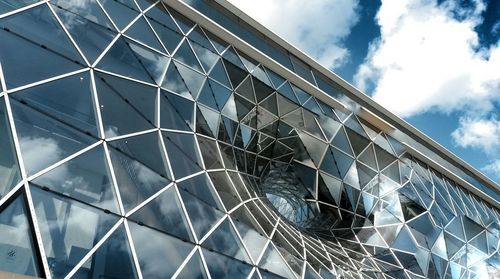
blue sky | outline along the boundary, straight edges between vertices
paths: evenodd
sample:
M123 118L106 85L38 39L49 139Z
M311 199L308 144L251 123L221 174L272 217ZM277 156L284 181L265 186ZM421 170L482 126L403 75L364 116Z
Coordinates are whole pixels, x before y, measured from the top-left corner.
M500 0L371 0L367 1L349 0L228 0L236 6L360 89L382 105L407 121L498 183L500 183Z

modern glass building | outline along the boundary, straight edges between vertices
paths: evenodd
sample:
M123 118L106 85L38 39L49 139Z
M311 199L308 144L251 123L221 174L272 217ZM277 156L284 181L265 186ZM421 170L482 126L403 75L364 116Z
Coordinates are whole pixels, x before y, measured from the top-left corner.
M27 0L0 0L0 278L91 278L493 278L500 278L499 185L492 181L326 69L224 1L76 0L45 1Z

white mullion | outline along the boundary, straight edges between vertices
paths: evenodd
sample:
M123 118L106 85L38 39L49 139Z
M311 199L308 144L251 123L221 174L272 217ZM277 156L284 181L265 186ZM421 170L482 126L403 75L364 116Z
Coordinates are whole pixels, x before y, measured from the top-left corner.
M108 165L109 171L111 176L111 180L114 191L118 202L120 213L123 216L125 216L125 212L123 204L121 197L121 194L118 185L113 165L107 144L107 142L104 142L103 144L105 155L106 161Z
M160 130L158 130L160 142L161 144L161 148L163 152L163 156L165 157L166 162L165 162L171 175L171 177L172 181L176 182L174 173L171 165L166 147L162 134Z
M225 214L214 226L214 227L209 230L205 235L203 238L201 238L198 244L201 245L207 238L211 236L211 235L219 226L227 217L229 215Z
M53 9L51 5L48 5L49 9L53 15L56 19L60 26L63 30L66 35L69 39L80 55L83 59L87 66L88 67L90 66L89 59L88 61L86 57L83 53L76 42L72 37L62 22L57 15L57 14Z
M108 138L105 140L108 142L124 139L137 136L148 134L151 134L157 131L159 129L155 128L151 128L151 129L146 130L132 133Z
M157 88L156 97L156 102L155 123L157 128L160 129L161 129L161 100L162 96L160 87Z
M93 64L92 63L91 68L95 68L96 66L100 61L114 45L117 40L122 36L120 33L118 33L109 44L101 53L95 60ZM114 24L111 20L110 22L114 25ZM117 29L119 28L114 27Z
M199 243L198 237L195 232L194 227L190 219L191 218L186 208L182 198L181 197L179 190L177 187L178 186L174 186L175 191L180 204L182 210L186 218L189 228L194 239L195 243Z
M128 218L129 217L137 211L139 210L146 205L151 201L166 191L172 187L173 187L174 184L171 182L155 193L142 202L132 209L124 214L124 216Z
M139 13L136 17L129 22L120 32L119 30L120 34L124 35L125 32L129 29L130 29L132 25L142 17L142 13Z
M38 81L9 90L7 90L4 86L4 90L9 93L13 93L16 92L33 87L50 82L68 77L74 75L81 73L83 73L89 70L89 68L83 68L81 69L53 77Z
M179 130L174 129L160 128L161 131L170 132L172 133L183 134L195 135L195 133L191 131Z
M181 272L194 255L198 249L199 248L195 245L193 249L191 251L186 257L186 258L177 269L176 272L170 277L173 279L177 278L177 277Z
M256 265L260 263L262 259L263 256L267 250L268 246L271 245L272 241L272 234L273 236L275 231L276 231L279 224L279 220L274 227L271 233L270 232L270 236L266 242L264 248L259 255L256 261Z
M165 54L169 55L169 53L167 49L164 45L160 38L157 34L156 32L150 23L148 19L145 14L146 12L153 8L156 4L156 3L143 12L144 18L146 21L146 22L150 28L154 35L160 43L160 44L165 52Z
M32 175L27 178L28 180L32 180L56 168L69 161L98 146L104 141L100 140L93 144L84 148L73 154L43 169Z
M8 120L10 126L11 134L14 145L14 146L16 153L16 157L18 162L18 166L20 170L21 176L23 180L27 178L27 176L22 155L16 128L14 119L10 103L9 94L5 94L4 97L6 112ZM1 64L0 66L0 74L2 73ZM1 76L2 80L4 80Z
M108 20L112 25L115 29L115 30L119 30L119 29L107 12L99 1L101 0L97 0L95 1L100 8L103 13L104 13Z
M129 241L130 248L131 250L132 256L135 266L139 279L143 279L142 271L140 265L139 261L135 248L135 244L134 244L130 230L127 219L124 219L124 225L127 237Z
M197 245L198 249L201 259L204 269L205 267L205 272L208 277L208 279L211 279L211 275L209 271L208 266L204 257L201 247Z
M0 206L1 206L5 203L21 189L24 185L25 181L23 180L20 182L14 187L6 194L2 197L1 196L0 202Z
M195 173L193 173L187 176L185 176L177 180L176 179L176 183L178 183L182 182L186 180L188 180L194 177L202 174L206 172L207 171L202 170L200 171L199 171Z
M71 278L86 262L86 261L90 259L94 254L102 245L118 228L123 222L124 218L120 218L114 226L94 245L78 263L73 268L65 277L67 279Z
M43 4L48 2L49 1L45 0L43 1L42 1L34 3L28 5L14 10L3 14L0 17L0 19L10 16L14 14L20 13L24 11Z
M97 92L97 89L95 79L94 71L92 68L90 71L91 79L92 95L94 103L94 108L97 120L98 129L100 136L101 140L105 138L104 126L102 118L100 104Z
M142 42L134 38L127 34L122 34L122 36L135 43L147 49L152 52L154 52L157 54L161 55L165 57L168 57L168 54L164 53L163 53L155 48L152 47L148 45L144 42Z
M233 228L236 233L237 237L240 241L241 242L246 253L252 264L252 265L256 265L257 264L252 257L250 251L247 246L243 240L243 239L240 234L233 222L232 218L229 217L227 218L231 224Z
M125 76L112 72L110 72L106 70L98 68L94 68L94 69L96 72L100 72L105 74L113 76L130 81L131 81L144 85L151 87L158 88L158 85L156 84L150 83L140 80L135 79L130 77ZM95 67L94 65L93 67Z
M41 257L42 265L45 275L47 279L51 279L51 273L46 254L45 249L43 245L43 239L39 227L34 204L32 198L30 189L27 182L24 185L25 193L30 216L33 223L33 229L35 233L35 237L37 241L39 252Z

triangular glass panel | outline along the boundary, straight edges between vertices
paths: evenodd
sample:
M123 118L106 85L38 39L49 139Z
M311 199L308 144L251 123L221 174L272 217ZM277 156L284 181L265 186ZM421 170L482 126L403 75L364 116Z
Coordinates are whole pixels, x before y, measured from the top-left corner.
M183 213L181 205L174 186L172 186L135 212L129 217L130 219L154 228L185 240L193 241L187 220Z
M222 111L222 110L230 96L232 94L230 90L216 82L209 79L209 83L212 90L216 103L218 111Z
M267 110L278 116L279 115L278 110L277 102L275 92L259 104Z
M112 41L117 34L112 28L113 28L102 11L100 9L94 1L87 1L86 5L88 4L92 13L87 16L64 9L57 6L53 6L54 10L59 18L60 18L64 26L68 31L91 64L96 61L99 56L107 47ZM59 1L58 4L71 7L70 5L63 5L68 1Z
M377 172L363 165L358 163L357 165L357 169L359 180L359 181L361 188L362 188L372 180L377 174Z
M120 225L86 262L82 265L78 271L74 274L74 278L138 278L133 259L132 254L125 230L124 226Z
M400 173L399 169L398 162L395 162L380 172L385 175L397 183L399 183L401 182L400 177Z
M248 74L245 70L240 68L236 66L232 63L227 61L226 59L222 59L222 60L227 72L233 88L235 88L239 86L239 85L245 78Z
M98 137L98 131L94 108L94 104L92 96L91 79L88 72L84 72L79 74L39 85L28 89L17 92L10 96L15 99L62 122L66 123L80 130Z
M219 110L219 109L216 102L214 93L212 90L211 84L210 80L207 80L204 85L197 99L198 102L207 106L215 110Z
M117 78L113 76L96 74L96 88L99 100L104 129L105 136L109 138L150 129L154 128L155 113L156 88L144 86L127 80Z
M198 239L202 239L207 232L214 227L217 222L223 217L224 217L224 213L216 209L210 205L201 200L182 189L179 189L180 194L183 201L190 220L193 226L194 231L198 238Z
M50 10L47 5L39 5L39 6L8 17L6 17L0 20L0 26L5 29L8 29L10 33L15 34L23 38L28 39L32 42L38 45L54 51L66 58L83 65L84 62L74 46L69 39ZM9 53L11 56L13 53Z
M187 37L191 40L195 42L206 49L212 51L210 52L214 52L216 51L208 39L205 35L203 31L200 27L201 26L196 26L189 34Z
M187 39L185 39L178 48L173 56L173 58L179 61L180 61L188 66L197 70L201 72L203 70L199 64L199 63L192 49L191 48Z
M246 72L248 72L246 68L239 57L234 49L235 48L229 47L224 53L222 56L226 60L228 61L235 66Z
M205 71L205 73L208 73L212 68L216 62L219 57L217 54L202 46L194 42L190 41L191 44L196 55L200 61Z
M51 190L71 197L80 200L98 207L110 210L115 213L119 213L117 200L114 192L110 173L106 159L103 146L101 145L92 149L36 178L32 182L40 186L47 187Z
M337 205L340 205L340 200L343 187L342 185L342 181L331 176L320 172L320 176L322 179L327 189L326 189ZM325 189L321 189L321 184L317 186L320 187L319 191L321 191Z
M178 94L187 98L192 98L191 93L188 89L183 79L180 75L174 63L170 63L170 64L166 73L163 81L161 87L165 89Z
M120 151L126 154L131 158L140 162L166 178L170 178L170 174L167 168L167 161L164 154L163 147L157 132L146 134L113 141L108 143Z
M253 87L252 83L252 79L249 75L236 89L236 92L239 94L252 102L255 102L255 96Z
M335 148L330 148L335 158L341 177L345 177L345 176L353 161L353 159L347 155L341 152Z
M221 112L222 115L226 116L232 120L236 122L240 121L239 120L237 113L237 108L234 99L234 95L236 94L231 94L226 103L222 111Z
M2 14L15 10L34 3L38 1L39 0L5 0L7 1L2 1L0 4L0 14Z
M265 84L259 80L252 78L257 102L261 102L261 101L269 96L274 90L270 87Z
M107 52L96 67L128 77L141 80L147 82L158 82L160 77L164 70L168 62L168 57L157 54L134 42L123 37L120 37ZM147 71L150 69L151 73Z
M200 119L204 119L208 129L204 128L206 130L210 132L209 136L217 136L218 134L218 127L220 119L220 114L215 111L212 110L203 106L198 106L197 119L198 122ZM199 126L197 123L197 131L199 130L198 127L200 127L201 128L205 126Z
M190 68L183 65L183 64L176 62L174 62L175 65L179 73L190 92L194 99L195 98L197 97L202 86L205 81L205 76Z
M345 126L351 129L366 139L368 139L368 134L367 136L364 130L354 114L350 114L352 115L344 122Z
M148 278L160 279L163 278L171 278L193 249L195 246L189 243L149 228L145 226L140 226L133 222L129 222L130 231L143 277Z
M180 272L176 277L176 278L183 279L207 279L208 277L206 273L205 268L201 259L200 253L196 252L195 252Z
M148 82L153 82L154 78L147 71L143 62L139 57L140 56L139 52L145 54L149 53L152 54L152 52L137 44L121 36L113 45L99 62L96 66L104 70L123 75L127 77L133 78ZM166 56L163 62L166 66L167 60ZM159 56L153 54L152 57Z
M324 155L328 145L322 141L305 133L299 133L300 138L309 155L313 161L318 167Z
M206 238L202 244L202 246L211 250L222 253L233 258L239 259L239 260L250 263L250 259L241 242L237 235L235 230L227 217L217 228L216 230L212 232L208 238Z
M40 35L26 34L30 38L31 42L14 33L16 28L8 32L4 30L0 30L0 41L3 41L0 45L0 58L7 87L12 88L63 74L69 72L78 70L82 68L84 63L81 61L76 52L64 53L55 52L59 46L47 50L47 45L52 47L50 42L41 41L39 45L32 43L38 37L50 33L63 33L63 31L58 31L55 26L49 24L50 32L39 29ZM21 17L30 16L27 11L8 17L8 19L13 18L14 22L5 22L5 19L0 21L0 27L9 29L11 24L18 24L17 27L26 25L26 18L17 18L19 14ZM74 47L56 37L52 38L56 43L60 42L62 47L66 47L69 51ZM43 28L49 23L31 23L27 22L32 26L37 26L33 29ZM50 19L52 16L44 16L44 19ZM40 17L33 15L34 18ZM40 9L31 9L31 11ZM31 69L37 69L35 72ZM41 45L45 46L44 49Z
M173 172L177 180L183 177L193 174L202 170L202 164L201 159L195 139L193 134L185 134L169 132L163 132L163 137L170 160Z
M21 175L19 167L14 144L10 128L9 119L8 121L5 105L4 98L0 96L0 135L2 135L0 138L0 154L2 154L0 158L0 198L9 192L21 179Z
M179 130L192 131L194 130L194 103L189 100L174 94L162 90L160 97L160 127L162 128Z
M375 149L375 155L376 153L378 165L380 169L383 169L392 163L397 159L389 153L384 150L377 145L374 145Z
M139 13L133 4L129 6L119 2L120 1L108 0L103 0L101 4L118 28L119 30L123 30L134 18L136 18Z
M223 84L229 88L231 88L231 84L229 81L228 74L227 76L226 71L222 62L222 59L220 59L213 67L210 71L209 76L210 77L218 81Z
M359 155L358 160L363 163L375 170L377 170L378 169L376 161L375 154L373 150L372 144L371 144Z
M135 160L128 156L110 147L110 156L121 198L125 211L128 212L160 190L167 186L170 181L165 177L157 173L140 162Z
M70 22L69 19L75 17L76 14L87 19L108 29L114 29L113 25L100 7L96 0L86 0L84 5L76 5L70 1L62 0L54 0L50 2L52 3L54 8L56 7L61 8L71 13L67 14L68 18L66 19L61 18L62 21L66 21Z
M256 262L265 247L268 239L256 231L252 229L243 223L240 222L233 219L235 226L247 248L253 260Z
M266 250L260 260L258 266L262 268L266 269L270 271L286 278L294 278L294 274L288 267L286 263L272 243L270 242Z
M68 274L112 227L119 219L116 215L107 213L102 210L86 205L71 199L57 195L47 191L42 190L37 187L31 187L32 197L39 226L45 252L48 262L51 266L50 272L53 278L62 278Z
M209 175L213 183L213 184L226 208L228 211L236 206L241 202L238 196L237 192L234 188L231 181L226 172L222 171L218 171L216 172L210 172Z
M360 183L359 180L358 170L356 162L354 162L349 168L347 172L343 178L344 183L346 183L355 188L359 190L361 189Z
M212 278L222 278L226 279L239 278L245 278L249 275L252 270L252 266L242 262L219 254L202 248L203 253L207 266Z
M2 254L2 259L0 262L0 273L7 272L21 274L29 276L38 277L42 277L38 264L37 254L34 241L32 234L32 229L28 217L27 208L26 208L23 195L18 195L13 201L8 204L3 204L0 213L0 243L0 250Z
M148 17L150 23L154 30L169 53L173 53L173 52L177 47L181 41L183 37L181 34L169 28L162 23L158 22L156 19L152 19ZM166 19L171 17L167 14L168 15L164 15ZM152 9L147 12L150 12L156 9ZM161 3L158 4L161 5Z
M143 16L140 16L133 24L125 33L125 35L129 36L138 41L148 46L157 50L157 51L164 52L164 50L158 39L151 29L151 28L146 20Z
M186 180L177 183L178 186L183 189L187 192L208 204L215 208L221 210L222 208L221 204L218 198L215 190L211 183L209 178L205 172L203 174L195 176Z
M198 136L197 138L200 146L200 150L202 154L203 159L206 169L222 169L223 167L222 160L217 146L217 142L214 140L209 139L205 137Z
M271 82L272 82L274 88L276 89L280 87L286 80L284 78L277 74L275 72L264 66L265 71L267 72Z
M11 106L19 140L20 149L23 156L25 166L28 174L33 174L92 144L97 140L52 118L14 100L11 100Z
M278 106L279 116L283 116L291 112L298 110L299 106L291 102L280 94L277 94L277 100ZM335 131L335 133L338 129L338 126Z
M175 10L171 9L169 11L172 17L177 23L177 24L184 33L185 34L186 34L192 29L195 24L195 23L186 17Z
M241 52L237 52L240 59L243 63L249 72L251 72L255 70L258 64L258 62ZM263 82L266 79L262 79ZM260 69L261 71L262 73L262 69Z
M146 12L146 15L150 21L154 21L156 22L165 28L167 28L176 32L180 35L181 35L182 37L181 32L178 28L177 24L175 22L172 18L170 14L162 3L163 2L160 2L156 4L154 8L150 9Z
M303 90L292 84L293 91L295 92L295 96L296 95L299 102L299 103L303 105L303 104L312 96Z
M239 122L240 121L256 106L254 104L241 97L237 94L233 94L235 103L236 105L236 110Z
M360 154L366 147L370 142L369 140L361 136L352 130L348 128L346 128L347 135L351 143L353 149L356 156L359 156Z
M348 154L351 155L353 155L349 142L346 135L344 131L344 129L339 129L338 133L336 135L333 139L331 144Z
M279 87L277 91L282 95L284 96L293 102L297 104L299 104L299 103L291 86L289 82L285 82L281 87Z

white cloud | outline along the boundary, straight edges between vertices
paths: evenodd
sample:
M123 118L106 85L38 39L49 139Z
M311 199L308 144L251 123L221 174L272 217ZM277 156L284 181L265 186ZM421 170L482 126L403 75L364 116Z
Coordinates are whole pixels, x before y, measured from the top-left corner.
M481 46L475 29L482 21L481 13L487 8L481 0L474 0L472 8L462 8L457 1L449 0L439 5L434 0L382 0L382 4L376 18L381 30L381 37L371 44L365 61L359 68L354 80L360 89L372 91L373 98L383 106L402 117L408 117L431 111L437 111L445 114L453 112L458 115L459 127L450 135L456 147L477 149L485 153L485 160L500 162L500 123L497 117L499 109L500 97L500 39L495 46L487 47ZM483 169L493 176L500 177L492 165Z
M357 85L363 90L373 88L373 99L400 116L407 117L435 109L447 113L458 110L467 109L474 111L491 111L494 107L494 102L500 100L500 76L498 72L500 68L500 44L487 49L480 49L478 35L474 29L481 21L480 14L486 7L478 0L474 9L468 10L457 7L452 0L438 6L435 0L383 0L376 18L381 30L381 38L372 44L365 63L361 65L355 79Z
M349 34L351 29L358 20L358 0L312 0L304 2L303 0L283 0L279 1L261 0L228 0L233 4L262 24L267 27L316 59L322 64L329 68L335 68L340 66L348 57L349 51L343 46L342 42Z
M494 116L488 119L464 117L460 119L458 128L452 133L452 137L456 144L461 147L478 147L485 151L488 154L494 154L500 151L500 121Z
M481 170L488 174L489 174L498 179L500 179L500 159L496 159L498 160L495 160L483 167Z

